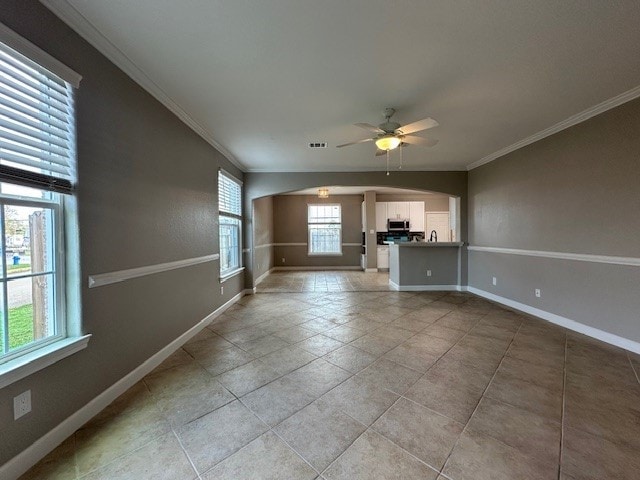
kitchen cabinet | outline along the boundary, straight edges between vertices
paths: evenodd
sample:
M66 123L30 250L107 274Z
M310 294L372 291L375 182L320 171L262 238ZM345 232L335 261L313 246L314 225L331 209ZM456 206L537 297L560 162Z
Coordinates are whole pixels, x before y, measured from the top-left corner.
M424 202L418 201L410 202L376 202L376 231L383 232L387 231L387 219L398 220L410 220L410 229L414 232L425 232L425 207Z
M387 232L387 219L389 218L387 215L387 202L376 202L376 232Z
M387 212L388 218L393 219L404 220L410 218L410 202L387 202Z
M411 201L409 206L410 208L410 230L413 232L425 232L425 206L424 202L420 201Z
M377 246L377 269L389 269L389 245Z

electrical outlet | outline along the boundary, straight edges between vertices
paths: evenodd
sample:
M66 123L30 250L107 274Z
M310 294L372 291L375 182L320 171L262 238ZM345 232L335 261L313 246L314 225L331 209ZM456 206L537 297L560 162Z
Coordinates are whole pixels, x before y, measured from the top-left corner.
M224 288L222 285L220 288L221 295L225 294L224 293Z
M427 270L426 275L427 273L427 277L431 277L432 273L431 270Z
M285 263L285 259L286 258L282 257L282 263Z
M496 286L497 284L497 279L498 278L494 277L493 276L492 281L493 286Z
M537 298L541 298L541 290L539 289L535 289L535 295Z
M374 233L375 235L375 230L372 229L368 232L373 235Z
M28 390L17 396L14 399L14 421L21 417L25 415L31 411L31 392L32 391Z

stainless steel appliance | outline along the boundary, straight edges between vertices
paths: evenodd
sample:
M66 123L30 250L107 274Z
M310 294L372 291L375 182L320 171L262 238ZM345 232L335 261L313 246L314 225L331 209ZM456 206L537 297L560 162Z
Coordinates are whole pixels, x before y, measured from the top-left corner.
M400 220L388 219L387 224L387 231L391 232L398 231L406 231L406 232L410 231L410 224L409 220Z

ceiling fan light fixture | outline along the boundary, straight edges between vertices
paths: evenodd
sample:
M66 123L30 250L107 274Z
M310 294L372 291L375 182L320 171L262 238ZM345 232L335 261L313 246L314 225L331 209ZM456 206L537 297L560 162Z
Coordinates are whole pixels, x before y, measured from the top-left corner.
M381 150L389 151L394 149L398 147L401 143L401 139L393 135L387 135L377 139L375 142L376 146Z
M318 191L318 198L328 198L329 196L329 192L328 188L319 188Z

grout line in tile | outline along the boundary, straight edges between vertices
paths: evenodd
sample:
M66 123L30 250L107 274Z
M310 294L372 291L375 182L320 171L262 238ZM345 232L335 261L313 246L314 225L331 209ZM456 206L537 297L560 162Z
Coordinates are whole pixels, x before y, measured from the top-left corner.
M81 475L78 470L78 479L80 480L90 474L105 467L114 463L119 460L124 458L144 448L152 442L163 436L173 433L173 429L170 430L162 434L154 436L147 441L145 443L134 448L121 455L120 455L105 463L101 464L90 470Z
M492 377L485 388L476 405L473 411L469 417L460 435L454 444L447 457L440 472L442 473L445 469L450 460L451 456L457 445L461 436L467 431L470 422L473 417L477 411L482 400L490 387L496 376L504 360L511 345L516 337L520 331L524 322L522 320L519 325L517 330L508 345L497 367L496 368ZM491 436L491 437L503 444L506 445L501 441ZM514 448L508 445L507 446Z
M183 452L186 456L193 469L196 474L197 478L200 478L201 473L205 473L203 472L199 472L189 454L183 444L175 429L171 429L174 436L177 440Z
M306 460L306 458L291 445L277 432L275 431L275 427L273 427L268 431L271 432L275 435L282 441L297 455L318 475L320 475L320 471L313 466L310 462Z
M629 351L627 351L626 354L632 369L632 370L635 374L636 378L638 381L639 384L640 382L640 373L635 367L631 358Z
M404 398L408 400L410 400L403 396L411 387L412 386L425 376L429 370L435 366L441 358L445 355L460 342L464 338L468 335L470 330L469 331L464 334L466 335L464 335L439 357L438 358L430 368L420 377L414 382L413 382L411 386L406 389L402 395L397 394L397 393L387 389L384 389L390 391L393 393L397 395L399 395L397 399L385 410L372 422L371 421L371 425L367 426L367 430L366 429L364 433L363 431L363 435L365 432L371 430L377 434L383 436L383 438L384 438L403 450L413 457L420 461L422 463L426 465L437 473L441 473L441 470L438 470L433 467L425 462L424 462L405 450L405 449L398 445L390 439L376 431L372 429L373 424L380 418L384 415L392 408L396 405L401 398ZM344 451L334 462L337 461L340 456L342 456L351 445ZM449 456L448 456L444 463L442 468L444 469L445 464L446 466L446 461L448 460ZM476 322L476 326L480 320L486 316L486 314L482 317ZM455 306L457 307L450 311L455 311L458 307L459 306ZM455 444L454 443L454 447L452 447L451 452L455 446ZM331 465L330 465L326 468L328 469ZM323 474L326 470L326 469L322 472ZM414 335L414 336L418 334L419 332ZM449 417L444 416L448 419ZM353 441L355 442L357 439ZM515 339L515 334L514 337ZM413 337L408 337L411 338ZM394 363L396 362L391 362ZM496 370L497 372L497 367ZM434 412L437 413L439 412ZM443 414L438 414L441 415Z

